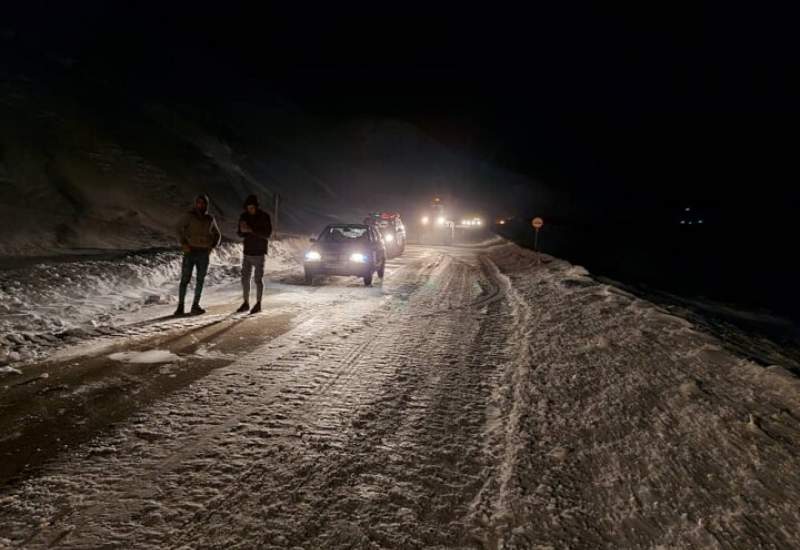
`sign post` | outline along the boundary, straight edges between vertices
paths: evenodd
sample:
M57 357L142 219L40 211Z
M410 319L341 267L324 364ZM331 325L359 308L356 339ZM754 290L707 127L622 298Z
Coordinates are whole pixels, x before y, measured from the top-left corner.
M543 219L539 217L535 217L532 221L531 224L535 231L534 250L538 252L538 240L539 230L543 227L544 223Z

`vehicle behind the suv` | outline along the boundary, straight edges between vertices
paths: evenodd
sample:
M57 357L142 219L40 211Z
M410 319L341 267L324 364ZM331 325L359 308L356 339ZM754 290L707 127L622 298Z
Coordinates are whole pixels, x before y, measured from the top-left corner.
M401 255L404 251L407 239L406 230L398 212L372 212L364 221L370 224L376 226L383 236L388 257L393 257Z

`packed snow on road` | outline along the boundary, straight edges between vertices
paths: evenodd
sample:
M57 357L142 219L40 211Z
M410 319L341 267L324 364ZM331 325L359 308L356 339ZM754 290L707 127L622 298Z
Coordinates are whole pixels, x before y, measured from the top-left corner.
M385 278L369 288L356 279L329 278L314 286L303 285L293 247L277 250L261 315L232 315L239 302L234 271L226 273L224 258L213 264L208 315L169 320L169 290L178 276L174 258L142 265L148 276L125 263L97 294L113 306L91 332L67 342L58 334L87 324L97 312L48 281L38 295L30 281L3 281L4 350L20 354L0 372L0 548L540 548L800 548L800 382L791 372L797 365L758 365L704 327L609 284L600 283L581 267L497 239L469 246L409 246L405 254L388 262ZM74 281L96 276L90 269L63 266L51 272ZM125 300L111 298L125 276Z

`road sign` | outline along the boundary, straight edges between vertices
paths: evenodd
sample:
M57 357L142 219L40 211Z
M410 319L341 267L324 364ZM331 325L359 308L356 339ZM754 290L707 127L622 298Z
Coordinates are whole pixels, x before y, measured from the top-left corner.
M531 224L534 229L535 233L534 246L534 251L538 251L538 240L539 230L543 227L544 223L543 219L539 217L535 217L532 221Z

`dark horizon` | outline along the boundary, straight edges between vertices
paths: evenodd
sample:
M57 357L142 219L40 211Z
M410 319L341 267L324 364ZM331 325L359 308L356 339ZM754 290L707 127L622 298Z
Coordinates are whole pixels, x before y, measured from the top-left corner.
M612 211L623 195L632 195L634 202L707 201L769 205L772 199L736 189L740 184L782 195L775 205L796 204L798 193L784 190L786 173L797 174L791 156L800 113L793 99L797 86L791 31L785 19L730 9L664 13L642 9L624 12L588 8L578 13L561 13L556 10L487 15L439 10L391 14L329 9L310 19L290 10L249 11L238 7L171 6L157 10L93 6L90 2L79 9L60 7L50 19L23 13L20 24L4 23L6 37L51 55L72 56L88 72L114 80L130 89L180 100L220 102L278 96L315 115L341 120L361 116L393 117L410 122L443 143L518 172L589 203L600 200Z

